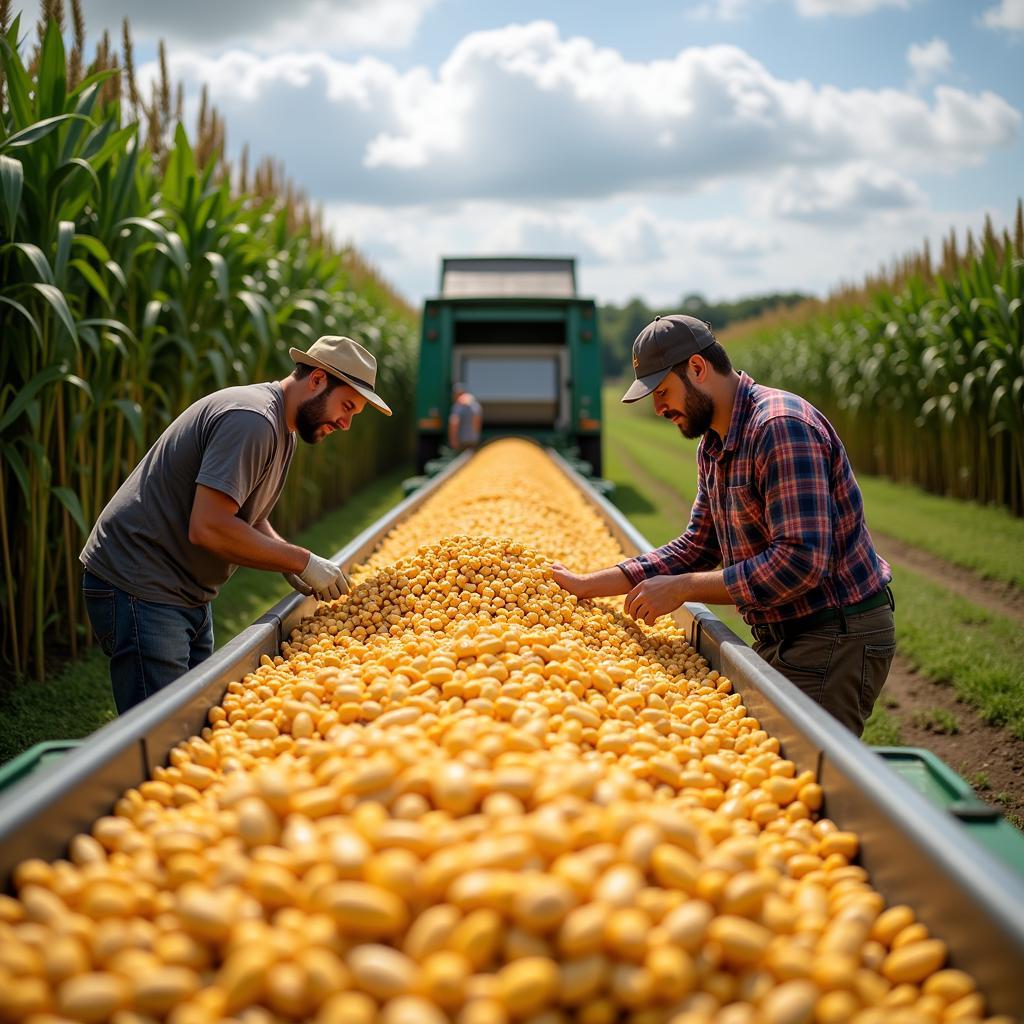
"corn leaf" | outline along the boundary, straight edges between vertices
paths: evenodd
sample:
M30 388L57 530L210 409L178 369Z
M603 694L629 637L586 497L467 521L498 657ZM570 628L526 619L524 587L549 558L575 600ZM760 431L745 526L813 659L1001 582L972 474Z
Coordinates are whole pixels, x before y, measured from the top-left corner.
M141 406L136 402L126 399L118 399L113 403L121 412L128 423L136 442L140 448L145 447L145 440Z
M3 443L2 448L4 459L14 473L26 502L30 501L30 478L28 470L20 454L13 443Z
M78 496L73 490L64 486L53 487L51 492L67 510L83 536L88 535L90 531Z
M10 306L18 312L29 324L37 340L41 341L41 332L38 323L26 307L14 299L8 296L0 295L0 303Z
M15 234L24 178L24 173L22 165L19 161L10 157L0 155L0 201L3 205L3 222L5 233L11 239Z
M110 306L110 296L105 284L94 268L84 260L80 259L70 260L70 266L77 270L88 283L92 289L102 300L105 306Z
M89 119L81 115L73 114L62 114L46 118L16 132L0 142L0 153L11 149L30 146L46 137L66 122L74 120L89 121Z
M72 221L63 220L58 223L56 256L53 269L55 283L63 288L65 284L66 271L75 232L75 225Z
M68 306L66 298L63 292L53 284L35 282L29 286L42 295L54 312L70 338L77 347L78 341L74 319Z
M41 249L33 243L25 242L9 243L9 244L0 248L0 252L13 248L26 257L32 266L38 279L51 285L54 281L54 275L48 259Z
M4 431L24 413L37 394L44 388L62 378L67 372L66 367L62 365L55 365L42 370L23 386L15 398L0 417L0 432Z

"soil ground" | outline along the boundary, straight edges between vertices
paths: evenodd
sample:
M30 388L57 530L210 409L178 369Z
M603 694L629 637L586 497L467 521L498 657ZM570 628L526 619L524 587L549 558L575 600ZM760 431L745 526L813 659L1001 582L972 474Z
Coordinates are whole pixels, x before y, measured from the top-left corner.
M1006 729L986 723L966 704L959 700L950 685L934 683L914 672L897 657L892 667L880 699L888 714L897 721L903 745L925 748L935 753L970 783L980 798L1002 810L1010 821L1019 828L1024 828L1024 742L1015 738Z

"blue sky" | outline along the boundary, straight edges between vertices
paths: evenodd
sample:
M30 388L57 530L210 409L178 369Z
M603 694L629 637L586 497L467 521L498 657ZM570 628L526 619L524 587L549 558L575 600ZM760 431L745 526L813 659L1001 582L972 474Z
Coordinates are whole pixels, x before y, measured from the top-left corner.
M442 254L552 253L577 255L582 288L601 301L622 301L635 294L663 306L692 291L726 299L772 289L825 292L841 280L850 281L951 228L978 227L988 212L999 226L1011 219L1024 170L1024 0L634 0L628 3L438 0L256 0L243 5L214 0L84 0L91 33L130 16L142 64L152 55L157 37L167 39L173 73L186 83L191 108L204 81L227 121L229 145L282 159L290 176L322 204L338 237L355 243L414 304L435 288Z

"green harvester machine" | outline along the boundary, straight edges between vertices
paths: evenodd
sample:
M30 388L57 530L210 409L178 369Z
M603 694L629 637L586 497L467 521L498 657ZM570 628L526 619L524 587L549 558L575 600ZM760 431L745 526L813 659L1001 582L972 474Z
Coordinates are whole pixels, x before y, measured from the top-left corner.
M574 258L463 257L442 259L439 295L424 302L417 395L417 472L422 474L438 466L446 454L447 426L454 383L461 382L482 403L484 441L503 436L524 436L556 449L580 470L585 462L594 476L601 475L601 362L595 301L577 296Z

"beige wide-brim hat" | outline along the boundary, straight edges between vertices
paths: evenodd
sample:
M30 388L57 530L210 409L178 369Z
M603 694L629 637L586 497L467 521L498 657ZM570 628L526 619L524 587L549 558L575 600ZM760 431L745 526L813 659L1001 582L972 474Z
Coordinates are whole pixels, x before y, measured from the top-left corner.
M294 362L319 368L348 384L375 407L386 415L391 416L393 412L374 390L377 368L376 360L370 352L350 338L336 336L322 336L306 352L294 347L290 348L289 353Z

